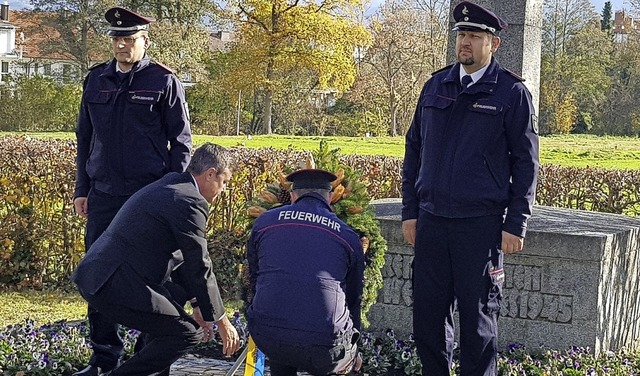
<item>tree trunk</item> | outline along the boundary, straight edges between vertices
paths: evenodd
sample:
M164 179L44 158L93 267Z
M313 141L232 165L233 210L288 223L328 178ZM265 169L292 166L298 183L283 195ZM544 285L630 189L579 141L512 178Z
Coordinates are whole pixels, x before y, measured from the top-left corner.
M272 101L273 93L271 89L265 89L265 95L263 105L263 118L262 120L264 133L268 135L272 134Z

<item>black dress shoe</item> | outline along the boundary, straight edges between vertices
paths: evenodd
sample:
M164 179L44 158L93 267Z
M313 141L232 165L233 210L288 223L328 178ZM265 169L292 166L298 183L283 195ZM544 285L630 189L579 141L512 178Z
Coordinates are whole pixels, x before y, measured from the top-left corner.
M84 369L79 371L72 374L72 376L98 376L103 375L102 369L99 367L91 365L89 365Z

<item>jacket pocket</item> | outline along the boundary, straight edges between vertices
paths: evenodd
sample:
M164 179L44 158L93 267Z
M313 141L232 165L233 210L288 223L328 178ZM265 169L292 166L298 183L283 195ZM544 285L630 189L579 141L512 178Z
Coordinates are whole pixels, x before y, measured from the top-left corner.
M108 103L113 95L114 91L85 91L84 98L87 103L96 104L104 104Z
M487 155L483 155L484 162L488 169L491 176L498 187L501 188L504 186L503 181L498 174L497 167L493 165L491 160Z
M455 102L455 99L439 95L430 94L426 95L422 98L421 103L420 102L421 107L430 107L440 109L446 109Z

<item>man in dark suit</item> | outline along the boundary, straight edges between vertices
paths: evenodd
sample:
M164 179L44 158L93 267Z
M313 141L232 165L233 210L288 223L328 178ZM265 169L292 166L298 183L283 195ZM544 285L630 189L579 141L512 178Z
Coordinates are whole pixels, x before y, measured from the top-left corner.
M185 173L170 173L159 180L141 189L129 198L107 229L90 248L72 277L84 298L103 315L117 323L139 330L147 335L144 348L112 371L108 375L148 375L166 371L172 363L202 341L212 340L214 334L213 323L217 323L226 356L234 353L239 347L238 334L226 316L208 253L205 232L209 204L223 190L231 177L229 152L215 144L205 144L196 150ZM180 284L193 306L193 317L187 314L164 284L174 268L176 250L181 250L183 262L180 266L182 279Z

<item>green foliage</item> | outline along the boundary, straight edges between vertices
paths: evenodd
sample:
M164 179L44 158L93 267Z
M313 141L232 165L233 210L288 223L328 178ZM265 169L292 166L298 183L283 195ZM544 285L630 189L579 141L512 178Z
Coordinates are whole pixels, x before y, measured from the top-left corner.
M39 287L64 284L84 253L83 237L84 220L72 212L75 147L73 141L4 136L0 138L0 159L5 161L0 167L0 285ZM309 152L293 149L232 147L237 164L228 188L211 206L207 232L210 243L210 253L225 292L230 299L238 297L247 224L251 222L246 210L247 203L263 200L260 194L282 178L281 172L290 171L308 156ZM400 197L402 158L360 155L343 155L336 149L328 149L327 142L336 139L322 138L322 148L314 153L320 165L343 173L343 198L334 205L338 213L347 217L346 221L368 237L372 250L368 255L373 271L382 266L378 249L385 248L368 205L369 199ZM537 204L640 216L640 170L620 170L591 167L571 167L543 164L539 174ZM611 163L629 163L629 159L640 160L640 152L632 139L610 138L587 136L567 136L542 138L543 149L557 160L582 159L593 165L607 160ZM265 137L261 142L284 145L305 141L317 144L319 139L307 139L287 137ZM339 144L358 150L358 145L367 143L370 139L360 138ZM393 145L393 139L377 139L379 149L384 145ZM376 273L366 277L371 280L373 292L379 280ZM249 143L255 140L232 138L232 145L239 140ZM371 293L368 298L370 303L375 295ZM213 142L226 141L218 137Z
M602 10L601 17L601 30L604 31L608 31L608 32L612 30L613 22L612 24L613 18L612 4L611 1L606 1Z
M50 78L36 76L29 78L20 76L9 84L0 86L0 97L2 101L0 108L0 130L7 131L69 131L74 130L80 101L81 91L80 85L74 84L57 84Z
M52 142L22 138L0 138L0 148L3 162L0 166L0 285L40 287L45 283L56 283L65 281L72 269L82 256L84 250L83 241L83 221L73 213L72 203L75 149L71 142Z
M368 325L366 314L370 308L376 301L378 290L382 287L383 283L381 271L384 265L384 255L387 249L386 240L382 237L379 224L375 219L375 213L370 205L371 199L362 171L343 164L340 159L339 149L329 149L327 141L322 140L318 149L312 152L312 159L307 156L305 168L318 168L334 172L338 178L333 183L333 193L331 205L337 216L350 226L361 236L366 262L364 289L362 303L362 320L364 324ZM282 161L278 169L279 173L260 195L252 201L248 211L252 217L257 217L269 208L290 203L289 194L289 182L286 182L284 172L291 172L301 167L290 161Z
M339 155L339 149L329 149L327 141L321 141L319 147L313 154L317 168L338 172L338 178L343 177L341 184L334 186L333 195L340 194L340 187L344 187L342 197L336 200L332 198L332 205L337 216L342 219L360 235L365 249L366 263L362 304L362 319L364 326L369 325L365 315L376 301L378 290L383 287L382 270L385 261L384 256L387 250L386 240L381 235L379 222L375 218L374 208L370 206L371 198L364 180L362 171L354 169L340 162Z

